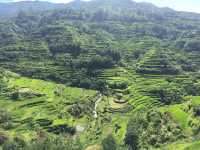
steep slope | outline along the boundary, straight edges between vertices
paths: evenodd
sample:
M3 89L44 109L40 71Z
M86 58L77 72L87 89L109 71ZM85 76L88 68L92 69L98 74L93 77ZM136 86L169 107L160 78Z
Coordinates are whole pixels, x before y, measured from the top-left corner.
M41 130L53 136L63 129L53 125L64 124L64 131L73 131L75 125L80 132L73 134L73 138L80 137L81 142L86 146L93 144L97 147L111 133L119 146L125 144L132 146L133 138L138 138L138 148L157 148L169 143L176 146L175 140L192 143L191 138L198 143L199 139L198 126L199 121L198 114L198 104L200 92L200 63L199 59L200 53L199 35L200 27L199 14L177 12L168 8L159 8L147 3L137 3L130 0L94 0L90 2L76 1L66 4L67 8L37 13L23 12L8 21L0 21L0 66L21 75L17 78L10 78L8 84L12 87L3 93L0 105L13 110L14 121L22 124L15 128L7 129L8 133L25 133L24 128L33 134L39 125ZM13 98L18 97L19 92L26 95L28 90L28 97L31 90L31 97L19 99L19 101L10 101L9 92L14 93ZM97 105L90 101L92 96L93 100L99 100L99 95L102 96ZM57 93L56 89L62 87L64 93ZM35 128L27 128L29 121ZM191 104L196 97L195 105ZM92 113L95 106L95 117ZM41 109L42 117L38 116ZM22 110L25 115L20 115ZM46 126L41 128L41 124ZM81 134L83 129L87 129Z

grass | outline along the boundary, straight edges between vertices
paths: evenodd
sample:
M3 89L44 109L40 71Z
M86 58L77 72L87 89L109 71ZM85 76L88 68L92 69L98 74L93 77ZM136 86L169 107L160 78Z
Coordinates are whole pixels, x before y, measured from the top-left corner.
M62 97L61 98L63 99L64 97L67 101L72 102L77 101L79 102L85 100L91 95L97 94L96 93L96 91L90 90L86 90L84 89L67 87L61 84L56 84L54 83L41 80L34 79L30 79L22 77L23 78L15 79L14 78L10 80L9 84L11 87L22 88L27 87L35 91L45 94L47 99L46 100L50 102L56 100L54 99ZM55 92L59 92L60 96L56 96Z
M200 105L200 96L194 96L190 99L192 100L192 104L195 105Z
M186 112L183 110L185 105L183 104L178 104L174 105L163 107L159 109L162 112L168 112L171 116L173 120L177 123L186 134L191 134L191 128L189 126L188 122L190 118L190 114Z
M179 123L182 129L184 129L184 130L188 128L188 121L189 115L181 109L181 106L177 105L169 107L168 111L169 111L175 121Z
M200 142L198 141L199 142L195 142L189 146L188 146L183 150L199 150L200 146Z
M34 138L37 129L40 128L36 122L39 119L43 119L52 120L53 122L52 126L60 124L67 124L73 126L79 123L81 119L75 119L68 113L67 109L70 105L68 103L72 104L77 102L84 103L91 100L97 93L96 91L77 88L67 87L64 85L46 81L33 79L29 79L24 77L17 78L11 78L9 81L9 88L14 89L18 89L25 88L30 89L35 92L44 94L40 97L28 98L24 97L19 100L13 100L8 96L4 96L6 95L0 97L0 107L8 110L13 118L14 126L9 132L11 136L20 134L30 139ZM83 119L86 125L87 124L86 120ZM56 93L60 92L59 95Z
M53 125L67 124L75 127L78 125L85 127L84 132L79 135L81 142L87 145L92 145L88 148L94 148L93 145L99 145L104 138L109 134L112 133L118 144L122 144L126 133L127 124L132 114L142 109L146 110L159 108L160 111L165 112L169 112L172 118L181 128L186 134L191 134L191 129L188 125L188 121L190 118L190 114L184 110L186 103L168 106L164 107L157 97L153 96L149 91L159 86L165 85L169 81L165 80L169 77L179 78L184 81L185 77L168 75L148 74L143 75L138 73L132 68L131 69L127 68L116 67L112 69L105 69L100 77L106 80L109 84L127 82L128 87L125 89L112 89L113 94L108 97L104 96L103 100L99 104L97 109L99 118L95 119L90 116L85 115L79 119L72 117L67 111L70 104L77 103L84 103L93 98L97 93L97 91L68 87L64 85L46 81L26 78L22 77L18 78L12 78L9 82L9 86L17 89L24 88L28 88L36 92L44 94L44 96L30 99L25 98L19 101L11 101L7 96L0 99L0 106L7 108L11 111L15 121L21 122L29 118L33 123L38 119L46 119L53 120ZM35 132L36 127L30 128L28 123L26 122L9 131L12 135L19 133L27 137L34 137L36 133ZM127 104L135 106L133 110L127 113L112 113L104 112L105 108L111 107L116 109L125 107ZM191 145L186 142L181 143L173 143L165 146L170 150L180 150L186 147ZM122 99L128 102L125 104L118 104L113 101L113 97L118 93L122 93ZM196 104L200 104L199 97L192 97L192 102ZM116 124L120 126L119 130L115 132ZM59 117L59 115L64 113L64 117Z
M127 104L128 103L116 103L112 97L110 100L109 98L109 103L111 108L116 109L124 108Z

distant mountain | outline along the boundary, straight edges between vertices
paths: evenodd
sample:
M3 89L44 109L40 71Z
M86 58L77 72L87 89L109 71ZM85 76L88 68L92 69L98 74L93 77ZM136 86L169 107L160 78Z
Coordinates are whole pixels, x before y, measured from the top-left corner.
M134 0L94 0L87 2L79 0L76 0L72 2L67 4L68 7L75 10L84 10L92 12L96 12L100 10L107 11L110 13L117 14L115 13L119 14L130 15L130 13L133 13L138 16L151 18L153 16L154 18L157 17L157 19L170 19L178 17L188 19L196 19L200 20L200 14L196 13L183 12L179 12L167 7L157 7L154 5L150 3L144 2L134 2Z
M60 9L65 7L65 5L63 4L57 4L48 2L36 1L24 1L20 2L6 3L0 3L0 17L15 17L20 11L27 12L37 12L51 10Z
M85 1L76 0L69 3L67 4L68 6L74 9L86 9L89 11L95 11L101 9L107 10L111 9L114 11L124 10L125 11L136 11L151 12L155 12L160 10L161 9L157 7L150 3L141 2L143 3L134 2L133 0L99 0ZM168 8L164 8L161 10L169 11L173 11L173 10Z
M47 11L65 9L65 8L69 8L78 11L85 10L88 12L96 12L101 10L106 11L112 14L119 14L130 15L130 12L133 13L138 16L151 18L153 16L154 18L157 17L157 19L170 19L175 17L180 17L188 19L196 19L200 20L200 15L196 13L194 13L178 12L166 7L165 8L161 8L157 7L150 3L144 3L146 2L138 3L131 0L93 0L88 2L79 0L75 0L67 4L64 4L60 3L60 4L42 1L27 1L8 3L0 3L0 17L8 18L17 16L18 13L22 11L24 12L31 13Z

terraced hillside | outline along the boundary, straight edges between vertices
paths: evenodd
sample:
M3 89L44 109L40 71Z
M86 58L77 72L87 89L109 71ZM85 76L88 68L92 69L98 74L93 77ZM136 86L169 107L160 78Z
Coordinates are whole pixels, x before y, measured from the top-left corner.
M0 20L0 149L6 150L13 146L17 149L39 149L93 150L112 150L136 150L140 149L193 150L198 149L200 138L199 116L200 112L199 104L200 88L200 45L199 41L200 21L200 15L186 12L177 12L168 8L158 8L148 3L137 3L130 0L94 0L89 2L75 1L65 5L61 5L58 10L46 9L49 11L21 12L8 20Z
M81 124L81 120L87 119L92 118L92 113L94 105L95 97L99 94L96 91L67 87L63 85L45 81L33 79L24 78L14 74L14 76L10 73L12 76L7 79L8 85L7 89L1 94L1 98L0 103L2 109L1 111L11 116L10 120L13 124L2 124L3 130L10 129L8 134L14 135L21 134L29 139L35 137L37 133L36 131L41 129L58 134L61 132L65 132L69 134L75 134L75 129L77 125ZM80 109L78 114L75 113L73 109L77 105L79 105ZM84 115L84 118L79 119L81 115Z

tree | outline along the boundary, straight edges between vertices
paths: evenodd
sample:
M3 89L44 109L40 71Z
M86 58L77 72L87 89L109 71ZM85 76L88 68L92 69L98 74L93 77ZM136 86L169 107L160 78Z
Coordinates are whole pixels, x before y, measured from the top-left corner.
M129 146L131 146L129 147L133 150L138 150L139 148L138 149L139 141L139 137L138 136L134 131L132 132L129 131L126 135L125 140L125 144Z
M114 63L118 63L120 61L121 57L121 56L120 52L119 52L115 50L102 50L104 51L99 51L99 54L102 56L110 56L113 60L114 61L116 62Z
M141 129L143 125L143 119L139 117L135 117L131 118L128 124L126 134L124 141L126 145L128 145L131 149L132 150L138 150L139 148L139 134Z
M82 114L82 108L78 105L80 104L73 104L69 110L68 110L71 115L77 118L80 118Z
M161 86L154 88L156 89L150 90L150 94L151 93L159 98L161 102L167 105L176 103L180 103L181 102L184 95L184 89L175 84L169 84Z
M0 110L0 125L3 127L1 128L8 129L12 128L12 119L10 114L7 110L1 109Z
M101 56L97 55L97 56L92 57L87 64L88 69L92 70L95 69L110 68L114 65L113 59L111 57Z
M102 142L102 144L103 150L117 150L117 145L115 141L115 140L112 135L108 135Z

